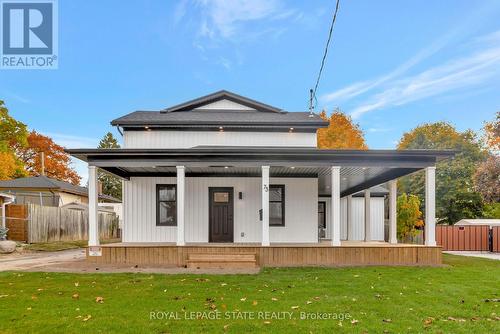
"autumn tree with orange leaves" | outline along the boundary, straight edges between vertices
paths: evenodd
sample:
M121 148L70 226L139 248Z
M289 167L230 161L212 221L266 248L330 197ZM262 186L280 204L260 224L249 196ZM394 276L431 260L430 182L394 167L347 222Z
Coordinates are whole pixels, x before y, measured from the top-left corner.
M22 146L27 146L27 134L28 136L27 126L23 123L14 119L13 117L9 115L9 111L2 100L0 100L0 180L22 177L26 175L21 161L17 158L13 149L12 149L15 145Z
M63 181L69 182L76 185L80 183L81 178L71 166L71 160L69 155L64 152L64 148L56 143L50 138L34 131L30 131L27 140L29 144L25 147L19 147L16 149L18 157L24 164L26 172L33 176L40 176L42 171L41 160L41 152L45 153L44 154L45 176Z
M326 128L319 129L317 133L317 146L321 149L359 149L366 150L368 147L364 138L364 134L358 124L354 123L351 117L347 115L337 108L332 113L329 118L324 110L320 113L320 117L325 120L329 121L329 126Z

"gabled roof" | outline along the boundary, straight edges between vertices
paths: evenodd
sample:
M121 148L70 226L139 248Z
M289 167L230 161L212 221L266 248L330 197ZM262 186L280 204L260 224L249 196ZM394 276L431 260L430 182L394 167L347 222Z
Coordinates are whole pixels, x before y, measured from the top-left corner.
M29 177L7 180L0 181L0 189L13 189L26 188L45 189L56 190L76 194L83 195L87 196L88 193L87 188L82 187L66 182L44 176L36 176L34 177Z
M323 120L319 115L306 112L289 112L224 90L159 111L137 111L111 121L111 125L139 129L146 127L150 129L161 128L208 128L217 129L221 126L228 130L233 129L265 129L269 131L288 131L290 127L297 131L315 132L319 128L328 127L328 122Z
M0 181L0 189L5 190L32 189L40 189L64 192L88 197L88 188L79 186L73 184L44 176L36 176L34 177L28 177L9 180L4 180ZM121 202L120 200L108 195L99 194L99 199L114 202Z
M228 100L248 107L254 109L258 111L267 112L279 112L283 111L279 108L268 105L258 101L224 90L221 90L216 92L167 108L161 111L163 113L168 112L189 111L217 101L224 100Z

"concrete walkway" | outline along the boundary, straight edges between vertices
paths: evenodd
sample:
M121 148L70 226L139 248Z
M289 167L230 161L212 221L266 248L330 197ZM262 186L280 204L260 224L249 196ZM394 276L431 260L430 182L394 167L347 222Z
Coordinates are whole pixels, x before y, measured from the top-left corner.
M53 266L64 265L68 263L80 262L85 259L85 249L71 249L67 250L54 252L43 252L15 253L7 255L2 255L0 258L0 271L34 270L35 272L38 267L42 272L44 268Z
M260 268L238 269L234 268L222 269L192 269L177 267L165 267L122 265L97 265L86 262L84 249L72 249L63 251L51 252L43 252L15 253L7 255L0 255L0 271L20 271L43 272L89 273L148 273L171 274L256 274L260 272Z
M443 253L455 255L465 256L472 257L477 257L495 260L500 260L500 253L483 252L479 251L444 251Z

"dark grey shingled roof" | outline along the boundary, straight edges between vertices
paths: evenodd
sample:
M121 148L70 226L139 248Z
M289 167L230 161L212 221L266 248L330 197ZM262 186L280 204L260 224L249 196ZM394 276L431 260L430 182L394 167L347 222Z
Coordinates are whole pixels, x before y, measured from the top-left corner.
M38 176L34 177L28 177L9 180L4 180L0 181L0 189L4 190L13 189L21 189L26 188L55 190L79 195L88 196L88 192L87 188L79 186L66 182L44 176ZM115 202L120 202L120 200L115 198L111 196L100 194L98 198L102 199Z
M66 191L72 193L78 194L87 195L87 188L82 187L66 182L55 179L50 178L46 176L37 176L35 177L28 177L9 180L0 181L0 188L38 188L59 190Z
M287 112L275 107L270 106L226 91L221 91L159 111L137 111L116 119L111 122L112 125L127 127L160 126L163 127L205 127L222 126L244 128L266 127L270 128L275 127L292 127L314 129L327 126L329 123L321 119L318 115L305 112ZM254 110L196 110L195 108L224 99L229 100L256 109Z
M286 125L305 125L322 127L328 124L314 113L311 118L309 112L282 112L278 113L262 112L224 111L198 111L162 113L158 111L137 111L111 121L111 124L123 126L132 125L183 125L198 126L221 125L237 125L246 126L271 125L279 123Z

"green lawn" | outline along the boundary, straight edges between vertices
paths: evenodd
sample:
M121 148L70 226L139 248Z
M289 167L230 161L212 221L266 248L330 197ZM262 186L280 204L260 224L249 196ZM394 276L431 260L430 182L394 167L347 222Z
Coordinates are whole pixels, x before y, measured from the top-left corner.
M100 274L21 273L13 272L0 272L0 333L42 332L47 333L149 333L223 332L234 333L262 332L317 333L325 332L386 333L492 333L500 331L500 262L488 260L444 255L446 267L433 268L397 267L266 269L258 275L234 275L230 276L200 275ZM313 316L317 313L325 313L332 318L345 317L350 319L300 320L301 311ZM216 316L223 318L218 320L196 319L196 312L200 312L201 317ZM181 319L150 319L152 311L156 318L176 315ZM291 319L262 319L262 317L288 316L292 312ZM241 319L224 319L234 316Z

